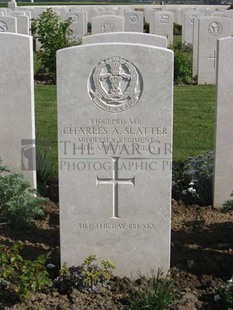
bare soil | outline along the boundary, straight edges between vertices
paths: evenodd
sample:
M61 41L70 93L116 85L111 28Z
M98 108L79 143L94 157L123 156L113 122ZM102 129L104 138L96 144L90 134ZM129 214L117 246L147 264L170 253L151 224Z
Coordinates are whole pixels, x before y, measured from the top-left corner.
M174 310L217 309L214 299L214 290L222 286L233 274L233 211L225 214L211 207L187 206L173 201L172 210L172 229L171 252L171 277L175 282L180 292L177 304L173 308ZM123 309L123 305L127 303L127 280L116 278L113 279L111 289L101 289L100 293L81 292L74 290L68 295L61 295L54 290L50 290L39 293L33 294L31 298L27 303L12 305L5 305L0 303L0 309L36 309L41 310L46 309L77 309L84 310L101 309L108 310ZM0 227L0 243L11 244L21 240L24 244L23 256L27 259L36 259L40 254L48 255L48 261L56 266L51 272L51 277L57 277L60 265L59 248L59 212L58 205L50 201L43 206L46 213L46 218L42 221L36 222L36 227L29 230L16 230L4 225Z

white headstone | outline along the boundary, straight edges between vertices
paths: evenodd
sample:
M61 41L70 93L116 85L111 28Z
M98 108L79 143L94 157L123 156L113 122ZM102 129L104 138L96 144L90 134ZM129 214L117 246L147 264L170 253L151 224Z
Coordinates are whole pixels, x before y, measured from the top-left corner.
M218 17L202 17L199 19L198 36L198 84L215 84L216 80L216 55L217 39L229 36L231 35L231 20L226 18Z
M169 45L173 44L173 30L174 14L170 12L165 11L161 11L153 14L153 16L150 21L150 33L153 34L162 35L166 37L167 37L168 42L168 46Z
M125 19L125 31L130 32L143 32L144 28L143 12L139 12L133 11L134 12L129 12L124 15Z
M200 12L196 11L191 11L189 12L184 12L183 15L182 32L182 43L187 44L193 44L193 35L194 19L201 16L202 15Z
M30 26L29 17L24 15L17 15L19 16L15 16L17 20L17 33L22 34L29 35ZM14 16L14 12L13 15L11 16Z
M167 48L167 40L165 37L156 35L139 33L125 32L116 32L112 33L108 33L92 35L83 37L82 39L82 43L85 44L95 44L100 43L117 42L134 43L148 45L157 46L165 48Z
M0 87L1 91L0 104L0 155L4 164L9 166L12 171L22 173L34 189L36 186L36 180L35 149L34 145L35 141L34 97L33 64L32 37L17 34L7 33L0 33Z
M79 39L86 35L86 31L87 27L85 24L86 20L85 16L85 12L79 11L75 11L71 13L63 13L62 15L62 19L67 20L65 19L72 18L72 23L70 27L70 28L72 31L73 32L72 35L74 39Z
M124 30L124 18L122 17L112 15L106 16L108 15L102 15L104 16L100 16L92 18L92 34L102 33L115 32L123 32Z
M233 199L230 196L233 190L233 163L232 159L233 149L232 137L233 133L233 124L232 120L233 110L232 98L231 94L233 86L233 52L232 54L233 46L233 38L231 37L218 40L217 49L217 89L216 112L215 141L215 151L214 182L214 207L221 207L226 200Z
M192 75L193 77L197 77L198 71L198 27L199 23L198 18L194 18L193 25L193 40L192 44L193 48L193 60L192 71Z
M165 272L169 269L170 255L171 163L173 63L173 52L167 49L143 45L120 43L86 45L62 50L57 53L58 122L59 156L59 173L61 240L61 262L67 262L68 266L79 265L85 257L93 253L102 258L109 259L117 265L116 274L123 276L136 275L139 269L142 274L149 274L152 268L162 268Z
M17 21L16 17L4 16L0 16L0 32L9 32L16 33L17 31Z

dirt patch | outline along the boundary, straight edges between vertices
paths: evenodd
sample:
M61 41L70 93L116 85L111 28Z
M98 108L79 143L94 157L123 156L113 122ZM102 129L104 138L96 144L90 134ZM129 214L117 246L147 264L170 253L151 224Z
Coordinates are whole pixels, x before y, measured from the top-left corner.
M180 296L176 306L173 306L175 310L215 309L214 294L214 290L219 287L233 275L233 211L225 214L211 207L185 206L181 203L177 204L174 200L172 207L172 228L171 251L171 277L175 282L180 291ZM123 304L127 304L127 281L116 277L113 282L111 289L102 289L99 293L81 292L74 290L68 295L61 295L55 291L49 291L41 293L33 294L29 302L12 306L7 309L79 309L83 310L100 309L108 310L123 309ZM43 206L47 217L42 221L36 223L35 228L28 230L15 230L6 226L0 226L0 243L11 244L20 240L24 243L23 256L27 259L34 259L42 254L49 255L49 262L57 267L50 272L52 277L57 276L60 264L59 237L59 210L57 205L50 201ZM0 305L0 309L6 309L3 305Z

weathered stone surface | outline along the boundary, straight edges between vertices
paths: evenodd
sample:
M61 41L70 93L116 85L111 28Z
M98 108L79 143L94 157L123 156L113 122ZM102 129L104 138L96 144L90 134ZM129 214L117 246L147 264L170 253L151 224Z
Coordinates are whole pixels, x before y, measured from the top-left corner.
M36 177L35 150L34 146L35 142L34 96L32 37L9 33L0 33L0 88L1 92L0 103L0 155L4 164L9 166L12 171L22 173L34 188L36 187Z
M162 268L165 272L169 269L170 255L171 162L173 63L173 51L164 48L126 43L108 43L87 45L61 50L57 53L58 121L59 156L59 173L61 240L61 260L70 266L80 264L87 255L95 254L99 257L112 260L117 266L116 275L136 275L139 269L143 274L149 274L152 268Z
M214 181L214 207L221 207L226 200L233 199L230 196L233 190L233 163L232 159L233 149L233 124L232 120L233 110L232 98L231 94L233 85L233 56L232 52L233 48L233 37L229 37L218 40L217 53L217 89L216 112L215 147L215 158Z

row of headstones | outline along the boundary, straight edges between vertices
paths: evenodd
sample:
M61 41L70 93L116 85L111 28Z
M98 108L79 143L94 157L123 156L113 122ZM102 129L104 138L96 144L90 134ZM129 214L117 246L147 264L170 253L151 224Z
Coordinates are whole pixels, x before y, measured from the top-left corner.
M124 14L124 16L114 15L114 12L110 12L104 11L100 16L92 17L91 21L92 29L92 34L110 32L144 32L144 19L143 12L131 11ZM13 11L5 9L5 10L0 11L0 32L9 32L25 34L29 34L30 25L29 21L29 17L38 18L42 11L43 10L31 11ZM156 12L153 17L150 24L150 33L155 34L167 36L170 45L173 41L173 13L167 12L162 13ZM72 20L71 28L73 32L73 36L76 40L88 34L88 16L86 11L74 11L72 12L61 12L59 13L63 20L67 19L71 16Z
M233 13L230 11L214 12L200 10L190 11L182 11L176 8L176 14L171 12L161 10L149 9L145 9L145 19L150 21L150 33L165 36L168 40L168 45L173 44L173 21L179 21L182 25L182 43L192 45L193 49L193 77L197 77L198 84L214 84L216 73L216 43L219 38L232 35L233 29L233 24L232 19ZM87 35L87 23L91 15L92 25L92 34L100 33L129 31L132 32L143 32L143 12L133 11L128 8L124 10L118 10L106 11L98 9L92 9L91 13L87 14L87 11L79 11L75 10L67 12L68 8L56 9L64 20L71 16L73 21L72 27L74 38L79 38ZM0 14L5 14L0 17L0 31L18 32L24 34L29 34L29 17L38 18L44 9L31 9L31 11L26 11L22 9L19 11L14 11L7 9L1 9ZM37 49L40 48L39 42L36 43ZM205 14L214 15L209 17L203 16ZM117 15L107 15L105 14L119 14ZM100 14L103 16L95 16ZM118 16L121 14L125 16ZM216 15L223 15L223 17Z
M171 182L171 153L173 102L173 52L165 47L163 41L152 36L135 33L128 37L128 43L121 41L110 34L97 35L92 43L57 51L58 133L59 161L60 226L61 230L61 262L67 262L68 266L77 265L87 256L94 253L98 256L111 259L117 266L116 274L127 276L137 273L148 274L152 268L161 268L165 271L169 270L170 256ZM1 91L0 106L0 154L5 163L16 171L22 170L32 186L36 186L34 141L35 135L32 37L23 35L0 33L0 87ZM233 65L233 38L218 39L217 59L218 69L217 84L218 90L217 105L215 159L215 205L219 206L228 198L232 190L233 165L232 160L232 140L233 125L231 121L233 110L230 93L233 85L233 70L229 70ZM103 36L108 36L108 40L103 40ZM33 171L28 170L34 167Z
M199 12L187 12L183 14L183 22L182 41L184 44L192 46L193 50L193 72L192 70L193 77L197 77L198 84L215 84L216 80L216 57L217 41L218 39L230 36L233 34L233 11L230 13L224 13L222 12L220 17L220 13L213 13L212 16L204 16Z
M84 10L70 9L67 7L63 7L59 8L53 8L63 19L72 18L72 23L71 27L75 38L80 38L87 34L87 25L89 20L92 24L92 34L107 32L117 32L121 31L132 32L144 32L144 15L146 21L148 21L150 25L150 33L167 36L169 45L173 43L173 22L177 22L178 24L182 24L183 28L182 38L184 43L192 43L193 25L193 19L198 16L211 13L207 10L203 11L182 11L177 8L174 12L155 9L144 9L144 13L141 11L135 11L131 8L127 7L123 9L101 10L98 8L92 8L92 10ZM8 9L4 9L0 10L0 15L4 16L0 22L0 30L3 31L16 32L28 35L30 26L28 18L26 16L33 18L38 18L39 16L45 9L26 8L26 12L24 8L19 8L13 11ZM6 15L16 16L17 20L7 18ZM180 16L183 19L180 21ZM219 12L218 12L218 14L224 14Z
M28 10L19 10L7 8L0 8L0 32L9 32L22 34L29 35L30 33L30 28L31 12Z

